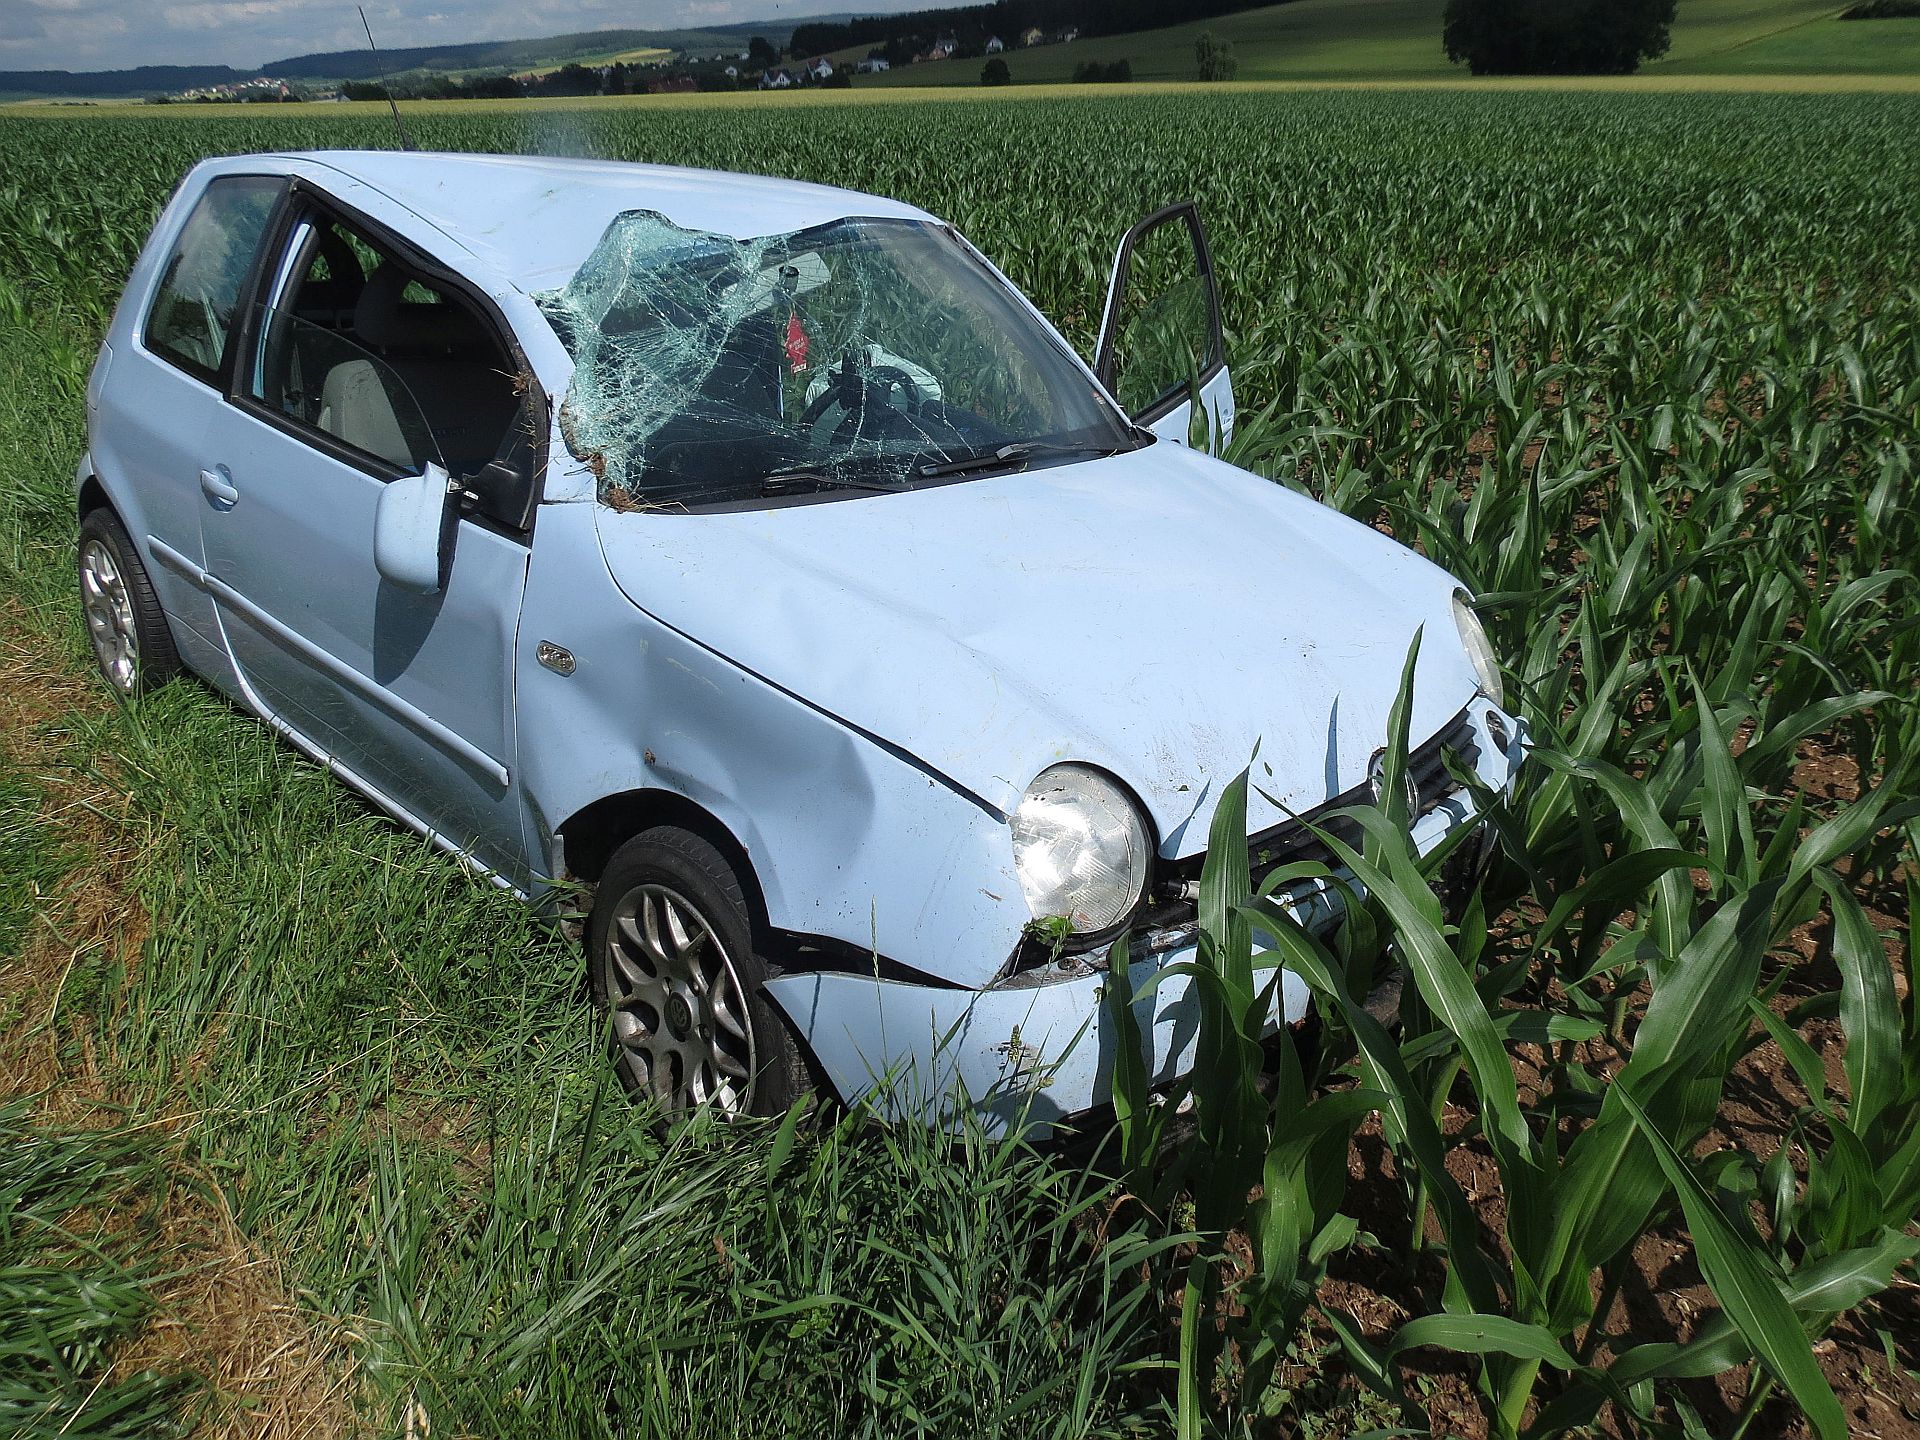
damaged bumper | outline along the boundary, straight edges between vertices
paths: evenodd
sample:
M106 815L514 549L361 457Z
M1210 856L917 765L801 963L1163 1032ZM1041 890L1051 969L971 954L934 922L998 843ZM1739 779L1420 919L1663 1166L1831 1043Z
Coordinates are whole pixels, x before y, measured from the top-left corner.
M1043 1127L1109 1103L1117 1038L1104 1013L1105 966L1068 961L981 989L935 986L846 972L791 974L772 981L767 990L805 1036L820 1065L845 1100L872 1099L889 1116L951 1125L962 1108L973 1108L994 1129L1022 1117ZM1134 1010L1151 1084L1163 1089L1189 1071L1194 1059L1200 1012L1184 976L1155 981L1163 969L1196 960L1198 936L1188 927L1137 936L1130 972ZM1472 764L1482 780L1499 793L1509 790L1529 748L1522 722L1479 700L1467 712L1481 743ZM1457 830L1481 819L1470 792L1462 788L1425 811L1411 830L1416 849L1426 855ZM1300 923L1324 931L1338 918L1338 901L1327 886L1309 884L1285 892ZM1289 972L1277 989L1269 1027L1300 1020L1310 1004L1306 985ZM1477 871L1492 852L1490 842L1463 848L1454 862Z

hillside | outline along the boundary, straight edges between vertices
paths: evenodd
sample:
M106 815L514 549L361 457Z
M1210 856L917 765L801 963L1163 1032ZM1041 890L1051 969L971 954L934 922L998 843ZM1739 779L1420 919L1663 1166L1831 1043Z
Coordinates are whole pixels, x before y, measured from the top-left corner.
M737 34L733 28L653 31L626 29L573 33L530 39L423 47L382 48L378 68L368 48L310 54L269 62L259 72L275 78L341 80L374 78L382 67L388 75L419 70L449 73L483 70L526 70L642 50L717 50L732 46L744 48L746 34L766 32L762 29L746 29Z
M1010 52L1005 56L1015 83L1066 82L1081 63L1128 60L1136 80L1193 80L1193 42L1204 29L1233 44L1240 80L1426 80L1462 76L1466 71L1446 61L1440 41L1445 0L1296 0L1199 23ZM1648 70L1684 73L1730 69L1904 73L1920 70L1920 21L1842 22L1832 19L1844 5L1833 0L1680 0L1669 56ZM911 65L876 77L859 77L855 84L881 86L976 85L983 62L976 59Z
M465 44L382 48L378 66L367 48L306 54L269 61L254 69L237 69L222 65L141 67L127 70L80 72L61 70L0 71L0 98L55 97L138 97L243 81L257 75L306 82L372 79L381 68L389 75L426 71L460 74L502 70L549 70L568 63L598 64L643 53L744 49L750 36L761 35L783 46L797 21L777 19L674 30L614 29ZM827 21L847 19L846 12L801 18Z

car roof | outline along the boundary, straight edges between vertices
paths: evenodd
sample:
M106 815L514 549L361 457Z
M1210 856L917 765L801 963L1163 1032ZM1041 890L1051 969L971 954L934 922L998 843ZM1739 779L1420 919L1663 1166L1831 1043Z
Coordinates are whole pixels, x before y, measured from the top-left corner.
M555 288L575 273L616 215L635 210L655 211L681 227L744 239L796 231L850 216L931 221L936 218L911 205L854 191L774 177L627 162L516 155L343 150L292 153L274 157L298 168L324 167L381 192L459 242L499 278L526 292Z

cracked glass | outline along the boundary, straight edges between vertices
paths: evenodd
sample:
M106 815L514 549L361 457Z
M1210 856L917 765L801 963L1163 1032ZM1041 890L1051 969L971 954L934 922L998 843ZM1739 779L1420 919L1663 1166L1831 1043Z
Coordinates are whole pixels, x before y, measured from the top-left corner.
M944 227L921 222L856 218L750 241L685 229L652 212L630 212L615 218L586 262L562 289L536 297L576 364L560 418L569 449L596 470L602 499L618 508L673 508L836 490L890 490L1041 463L1113 453L1140 443L1130 426L1021 300Z

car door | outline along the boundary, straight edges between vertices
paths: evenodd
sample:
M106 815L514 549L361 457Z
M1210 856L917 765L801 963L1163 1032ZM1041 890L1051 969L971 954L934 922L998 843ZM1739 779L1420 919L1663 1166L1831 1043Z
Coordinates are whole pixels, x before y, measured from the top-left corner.
M1095 368L1101 380L1135 420L1163 439L1221 452L1231 438L1235 415L1231 377L1225 358L1219 295L1210 251L1196 204L1187 200L1151 214L1127 232L1118 248L1103 315Z
M525 840L516 786L512 656L529 556L534 433L544 433L544 403L491 307L390 233L305 191L291 207L242 334L229 403L207 439L204 462L225 497L202 510L205 564L225 643L248 697L387 806L517 884L527 877ZM375 564L375 515L389 483L443 464L459 479L449 506L442 582L428 595L384 579Z
M200 511L205 501L200 471L208 424L220 406L229 345L260 246L287 182L280 175L219 175L169 209L168 234L156 231L155 244L164 244L143 315L104 346L89 387L90 444L96 472L124 482L122 517L153 560L151 578L183 654L196 665L217 651L215 623L207 594L193 583L201 560Z

